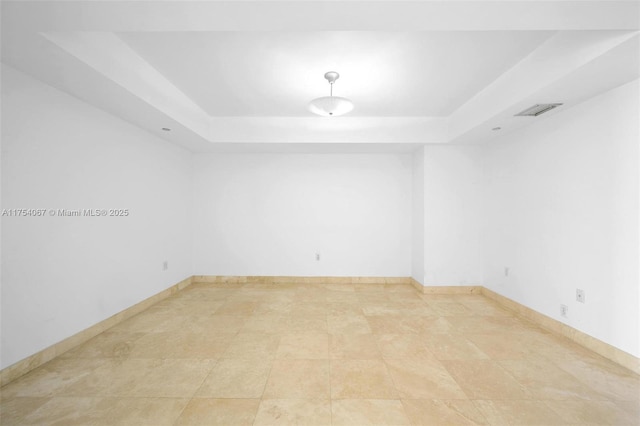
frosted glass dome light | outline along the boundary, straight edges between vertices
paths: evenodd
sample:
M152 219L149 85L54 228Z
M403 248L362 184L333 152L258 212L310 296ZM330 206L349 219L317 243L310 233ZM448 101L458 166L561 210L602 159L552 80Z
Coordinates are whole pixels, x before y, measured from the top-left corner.
M330 84L330 96L328 96L317 98L311 101L309 105L309 110L317 115L326 116L339 116L349 112L355 107L349 99L341 97L333 96L332 91L334 82L339 78L339 73L332 71L325 73L324 77Z

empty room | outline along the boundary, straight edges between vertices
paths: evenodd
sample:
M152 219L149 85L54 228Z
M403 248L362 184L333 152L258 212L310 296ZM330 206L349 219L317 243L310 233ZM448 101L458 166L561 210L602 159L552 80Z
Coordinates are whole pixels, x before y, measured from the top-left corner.
M640 1L427 1L49 1L1 1L1 142L0 425L640 425Z

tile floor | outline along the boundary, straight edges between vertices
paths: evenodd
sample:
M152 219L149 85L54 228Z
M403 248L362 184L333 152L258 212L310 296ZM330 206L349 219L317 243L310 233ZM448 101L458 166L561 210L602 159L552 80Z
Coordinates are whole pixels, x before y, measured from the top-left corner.
M408 285L269 285L265 284L221 285L193 285L1 389L0 424L5 425L311 425L469 425L640 424L640 377L566 340L550 334L477 295L419 295Z

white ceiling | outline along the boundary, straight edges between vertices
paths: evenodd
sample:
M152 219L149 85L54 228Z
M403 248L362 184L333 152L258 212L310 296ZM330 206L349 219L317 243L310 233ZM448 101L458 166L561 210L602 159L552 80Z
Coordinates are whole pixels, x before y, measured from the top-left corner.
M269 1L230 2L130 1L2 2L2 62L193 151L250 150L327 150L329 145L350 150L386 150L403 151L425 143L480 143L496 136L490 129L499 125L504 133L531 123L531 119L513 118L513 114L535 103L562 102L566 105L547 115L555 114L603 91L637 78L640 73L639 54L640 3L633 1L437 1ZM348 116L332 118L314 117L305 107L312 98L328 95L329 87L322 74L333 69L341 73L333 94L350 98L356 107ZM172 133L162 132L161 127L171 127Z
M351 116L448 116L466 101L528 54L553 33L547 31L495 32L393 32L355 31L261 32L188 32L120 33L120 37L142 57L172 82L211 116L311 116L306 107L311 99L329 94L329 86L323 76L326 71L338 71L341 76L334 86L334 94L352 99L356 107Z

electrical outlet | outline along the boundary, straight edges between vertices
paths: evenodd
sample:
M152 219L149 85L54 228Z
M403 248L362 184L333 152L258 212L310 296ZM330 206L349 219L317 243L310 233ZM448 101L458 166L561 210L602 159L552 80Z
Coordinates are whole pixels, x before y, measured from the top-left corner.
M581 303L585 303L585 294L584 290L580 289L576 289L576 300Z
M316 261L320 261L320 253L316 253L315 256Z
M168 269L168 261L163 261L163 263L162 267L163 271L169 270Z
M561 304L560 306L560 310L561 316L566 317L568 316L568 306L566 305Z
M504 270L504 276L507 277L509 276L510 269L509 267L505 267Z

